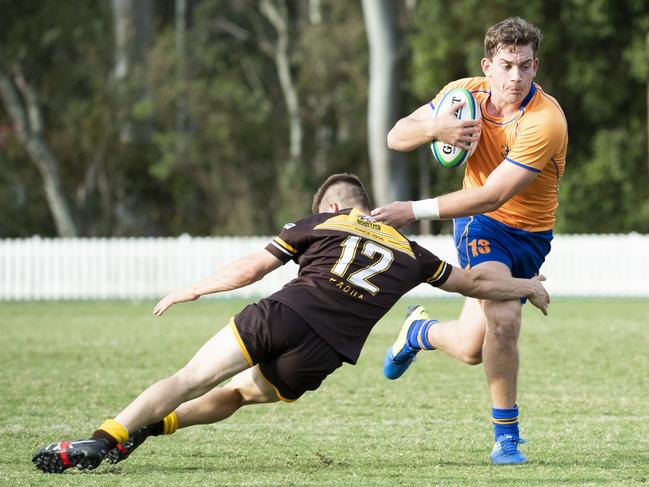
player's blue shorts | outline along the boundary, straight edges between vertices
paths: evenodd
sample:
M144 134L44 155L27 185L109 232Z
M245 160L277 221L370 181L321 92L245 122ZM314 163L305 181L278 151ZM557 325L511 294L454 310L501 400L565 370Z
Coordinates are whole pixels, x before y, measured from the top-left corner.
M551 248L552 230L537 232L532 232L513 228L485 215L454 219L454 236L459 262L462 268L469 268L486 261L497 261L507 265L514 277L523 278L530 278L537 274Z

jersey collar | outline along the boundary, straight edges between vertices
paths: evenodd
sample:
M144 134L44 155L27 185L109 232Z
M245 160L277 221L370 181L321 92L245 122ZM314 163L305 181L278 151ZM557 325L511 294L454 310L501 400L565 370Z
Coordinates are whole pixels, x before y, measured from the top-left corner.
M536 92L536 86L534 82L533 81L529 92L521 103L519 108L521 111L525 111L524 110L529 103Z

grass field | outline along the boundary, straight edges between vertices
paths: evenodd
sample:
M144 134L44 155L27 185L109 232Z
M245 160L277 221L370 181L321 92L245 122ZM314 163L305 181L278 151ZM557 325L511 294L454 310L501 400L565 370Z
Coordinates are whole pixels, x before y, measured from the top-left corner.
M30 464L31 453L47 442L85 437L104 419L113 416L146 386L181 367L197 348L243 306L243 301L214 300L178 305L161 319L149 314L154 303L106 302L0 303L0 346L3 364L0 383L0 482L9 485L278 485L386 485L635 485L649 483L649 300L554 300L548 319L527 305L521 339L521 368L519 394L523 434L531 462L523 466L492 466L487 462L493 435L488 421L489 403L482 367L464 366L438 352L421 354L416 364L401 381L389 382L382 377L382 355L399 328L408 301L403 301L376 326L356 367L346 365L326 381L318 392L309 393L296 403L246 407L224 423L182 430L172 437L151 439L129 460L117 466L102 465L94 472L69 471L56 477L42 474ZM462 302L451 299L426 302L435 317L449 319L457 315Z

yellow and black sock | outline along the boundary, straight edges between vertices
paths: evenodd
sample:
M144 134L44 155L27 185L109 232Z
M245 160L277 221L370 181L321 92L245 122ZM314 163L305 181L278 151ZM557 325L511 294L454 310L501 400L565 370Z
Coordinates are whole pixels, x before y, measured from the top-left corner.
M147 426L150 436L169 435L174 433L178 428L178 420L175 411L165 417L161 420L155 423L151 424Z
M118 444L125 442L128 438L129 434L125 427L113 419L109 419L103 422L98 429L92 434L91 439L102 439L108 442L109 448L113 448Z
M110 448L114 447L118 444L124 443L128 439L129 434L125 427L113 419L108 419L92 434L91 439L102 439L108 442ZM146 427L150 436L169 435L175 433L178 428L178 420L175 410L161 420Z

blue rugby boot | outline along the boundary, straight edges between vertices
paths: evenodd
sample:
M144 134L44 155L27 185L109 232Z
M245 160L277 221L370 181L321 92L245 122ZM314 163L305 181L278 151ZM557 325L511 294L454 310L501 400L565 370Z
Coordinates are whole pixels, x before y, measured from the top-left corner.
M519 450L518 445L527 443L525 441L513 435L507 434L505 435L497 436L491 455L491 460L492 464L518 464L527 462L528 458Z
M406 314L406 318L398 337L394 344L387 351L384 360L384 374L386 378L393 380L402 376L408 368L415 360L415 356L422 348L421 340L415 339L415 342L419 341L418 345L412 346L413 340L408 338L410 334L419 337L419 332L422 327L422 321L429 321L429 326L437 321L431 320L425 308L420 305L412 305L407 308ZM426 339L427 348L433 349ZM428 326L422 331L426 332Z

